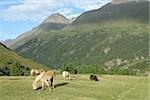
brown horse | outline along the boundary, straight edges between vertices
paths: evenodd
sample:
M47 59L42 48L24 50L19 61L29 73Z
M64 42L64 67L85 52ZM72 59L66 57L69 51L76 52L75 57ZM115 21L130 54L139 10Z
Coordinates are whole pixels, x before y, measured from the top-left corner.
M37 90L38 88L42 87L42 91L44 88L44 82L50 89L50 86L52 90L54 87L54 78L55 72L51 70L50 70L46 72L44 71L39 75L37 76L32 85L33 90Z
M44 70L42 69L33 69L30 71L30 75L34 76L37 75L41 74Z

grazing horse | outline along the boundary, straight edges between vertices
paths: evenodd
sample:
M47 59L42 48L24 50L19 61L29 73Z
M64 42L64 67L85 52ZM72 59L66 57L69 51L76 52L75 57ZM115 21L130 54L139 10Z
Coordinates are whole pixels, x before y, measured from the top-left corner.
M50 86L52 90L54 87L54 78L55 72L51 70L47 71L48 72L43 71L40 75L39 74L33 82L32 86L33 90L37 90L38 88L42 87L42 91L44 88L44 82L50 89ZM41 87L41 85L42 85L42 86Z
M72 79L70 77L70 72L68 71L63 71L62 74L62 78L63 76L64 80L68 79L68 80Z
M37 75L41 74L44 70L42 69L33 69L30 71L30 75L34 76Z
M96 75L90 75L90 80L99 81Z

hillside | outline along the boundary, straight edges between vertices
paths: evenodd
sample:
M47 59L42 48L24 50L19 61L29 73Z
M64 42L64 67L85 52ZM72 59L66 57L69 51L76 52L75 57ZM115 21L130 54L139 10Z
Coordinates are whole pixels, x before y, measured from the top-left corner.
M68 19L64 16L58 13L55 13L51 15L46 18L41 24L36 27L35 27L31 30L22 34L15 39L10 41L9 43L9 41L3 42L4 44L13 49L20 45L25 43L27 41L33 38L34 38L39 35L43 35L43 34L48 32L51 31L59 30L63 28L69 24L70 23L69 19Z
M145 67L145 71L150 71L147 65L148 61L148 56L149 52L148 47L149 36L148 23L147 24L148 18L148 2L128 2L126 3L116 4L110 3L106 5L99 9L86 12L82 14L70 25L60 30L51 31L47 31L47 32L41 35L40 34L33 38L27 41L22 45L19 46L13 49L26 58L30 58L38 62L50 67L58 68L63 65L68 64L72 64L80 67L80 66L85 65L100 65L104 67L104 68L108 70L116 66L120 66L122 67L128 64L133 65L135 62L144 61L147 63L140 64ZM130 66L130 67L126 69L137 69L141 70L138 66L138 68Z
M17 54L11 50L1 43L0 44L0 76L3 75L16 75L14 76L19 75L29 75L29 73L30 69L35 68L46 68L41 65L29 60L25 59L21 57Z
M126 1L128 0L123 0L127 2L124 3L117 3L117 4L113 2L112 3L108 3L108 4L98 9L86 12L80 15L73 23L74 24L78 24L95 23L105 23L111 21L116 22L114 21L122 20L126 20L126 21L130 20L138 22L141 22L148 23L149 19L148 21L149 15L149 3L145 1L146 2L135 2L137 1L128 2ZM122 0L117 0L122 2L124 1Z

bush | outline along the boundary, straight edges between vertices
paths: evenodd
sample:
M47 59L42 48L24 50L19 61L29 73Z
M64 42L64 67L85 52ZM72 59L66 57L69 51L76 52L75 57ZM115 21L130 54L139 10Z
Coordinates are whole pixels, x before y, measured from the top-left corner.
M68 68L70 72L70 73L75 74L79 73L78 72L76 68L77 68L75 64L66 64L62 65L60 70L62 74L62 72L66 69L67 69L67 66Z
M106 72L102 66L98 65L83 65L69 64L66 64L62 65L60 70L61 72L64 71L68 66L68 70L69 69L71 73L75 74L79 73L84 74L88 73L99 74L105 74Z
M107 71L107 74L116 75L136 75L137 71L129 68L126 68L126 69L122 67L118 66L114 67L111 68L111 69Z
M8 67L4 66L6 67L1 67L0 70L0 76L9 76L9 71Z
M26 76L30 74L30 68L28 67L23 66L19 63L17 62L15 63L8 63L8 66L0 67L0 76ZM10 64L11 64L11 65L10 66Z

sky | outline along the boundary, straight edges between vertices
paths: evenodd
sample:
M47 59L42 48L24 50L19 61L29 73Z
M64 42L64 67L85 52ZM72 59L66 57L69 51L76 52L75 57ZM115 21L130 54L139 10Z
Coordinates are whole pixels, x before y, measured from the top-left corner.
M3 41L7 39L14 39L21 34L28 31L37 26L45 19L50 15L54 13L58 13L62 14L68 18L71 18L76 17L83 13L83 12L91 10L100 8L101 7L109 2L111 2L111 0L0 0L0 41Z

